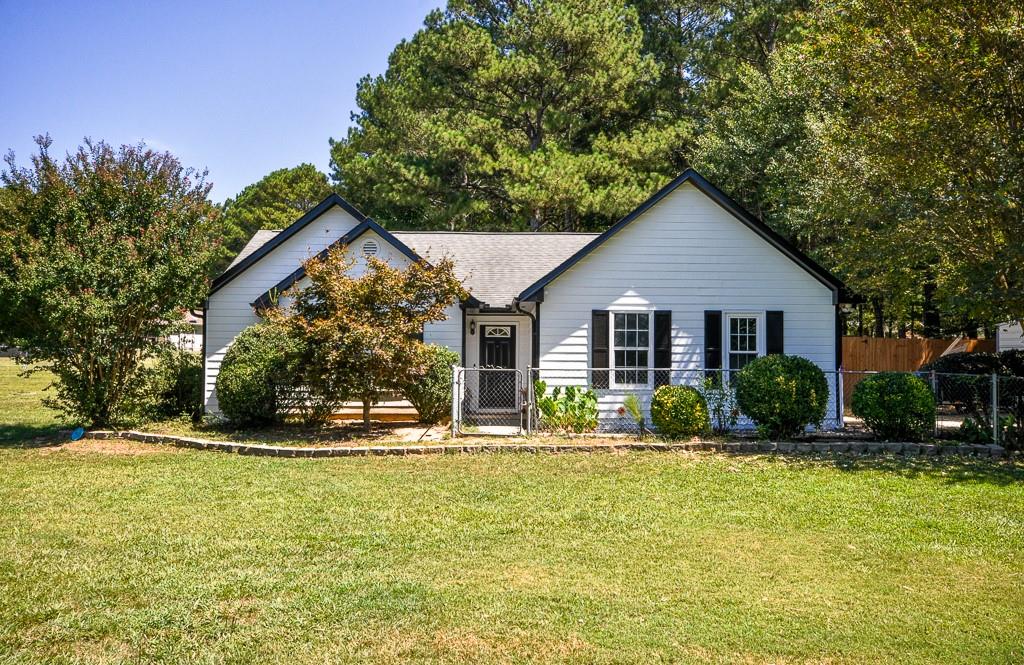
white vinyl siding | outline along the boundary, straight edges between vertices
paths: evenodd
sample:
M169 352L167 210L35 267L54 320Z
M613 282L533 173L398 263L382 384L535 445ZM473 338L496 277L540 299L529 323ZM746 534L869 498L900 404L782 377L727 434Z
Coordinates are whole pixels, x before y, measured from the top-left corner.
M1019 323L1007 323L998 326L996 339L997 345L997 351L1020 349L1024 350L1024 331Z
M835 310L831 290L692 185L685 183L547 286L541 306L540 367L581 372L589 365L591 310L602 309L617 312L661 310L672 311L672 370L702 370L704 362L704 310L723 311L723 332L727 331L726 314L783 310L787 353L806 357L825 370L835 369ZM602 415L613 415L629 390L600 391ZM723 364L729 362L723 347Z
M253 310L251 303L301 266L302 262L321 251L356 226L357 221L340 207L333 207L254 264L222 288L210 296L206 314L206 335L204 352L206 356L204 402L207 413L219 414L215 390L216 378L224 355L236 336L245 328L261 321ZM461 313L456 305L448 310L455 318L428 326L424 332L425 341L447 346L457 352L461 351ZM367 240L376 242L378 246L377 257L388 261L394 265L405 265L409 260L371 230L356 240L355 247L361 250ZM366 265L361 251L352 272L359 274Z

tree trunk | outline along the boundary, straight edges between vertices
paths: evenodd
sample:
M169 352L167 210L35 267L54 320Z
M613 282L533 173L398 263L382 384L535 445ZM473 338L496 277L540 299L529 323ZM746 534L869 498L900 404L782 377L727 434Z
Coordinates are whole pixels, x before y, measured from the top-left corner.
M371 422L370 415L372 400L365 396L362 401L363 413L363 425L365 433L371 433Z
M885 336L884 313L882 299L878 297L871 299L874 317L874 336L880 338Z
M941 322L938 308L935 301L935 294L937 287L934 277L929 270L926 276L922 289L923 302L922 321L923 325L922 332L925 338L936 338L940 337Z

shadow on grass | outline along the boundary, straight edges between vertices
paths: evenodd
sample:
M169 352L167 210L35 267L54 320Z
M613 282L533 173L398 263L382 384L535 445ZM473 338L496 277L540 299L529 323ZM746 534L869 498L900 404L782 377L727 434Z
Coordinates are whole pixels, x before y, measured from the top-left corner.
M315 445L348 444L356 442L375 443L400 440L410 430L424 431L428 429L427 425L414 422L385 422L373 421L370 432L366 432L361 421L332 421L321 427L312 427L297 423L290 423L252 428L236 428L227 424L195 424L179 421L165 421L146 425L143 430L186 436L251 443L300 446Z
M860 457L838 457L829 459L826 463L843 472L854 473L870 471L888 473L910 478L926 477L939 479L951 483L972 483L1004 486L1024 482L1024 462L1015 458L998 460L979 458L935 457L900 457L892 455L880 455ZM818 463L825 462L820 457Z
M68 440L68 431L55 425L0 424L0 448L36 448L57 445Z

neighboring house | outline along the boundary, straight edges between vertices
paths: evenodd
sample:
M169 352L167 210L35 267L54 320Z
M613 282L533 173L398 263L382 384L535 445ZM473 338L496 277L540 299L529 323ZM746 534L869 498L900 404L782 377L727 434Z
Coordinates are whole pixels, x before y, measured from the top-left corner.
M175 332L166 336L167 340L175 347L181 350L200 352L203 346L203 318L190 310L184 310L180 325L175 325Z
M998 325L996 335L996 348L997 352L1014 349L1019 349L1024 350L1024 331L1019 323L1006 323Z
M585 374L588 367L611 367L621 371L601 372L594 381L604 412L617 407L626 392L648 393L654 386L653 373L639 370L669 367L676 371L739 367L753 357L775 352L805 356L827 372L839 368L838 309L846 292L843 284L692 170L688 170L602 234L546 233L389 232L334 194L284 230L258 232L224 273L214 281L206 306L205 406L208 412L218 413L215 383L221 360L237 333L259 320L258 309L275 305L275 295L304 284L303 261L335 244L345 245L358 257L353 271L361 270L359 258L371 254L397 265L449 256L471 297L449 308L446 320L425 327L424 340L456 350L466 367L505 366L526 372L528 367Z

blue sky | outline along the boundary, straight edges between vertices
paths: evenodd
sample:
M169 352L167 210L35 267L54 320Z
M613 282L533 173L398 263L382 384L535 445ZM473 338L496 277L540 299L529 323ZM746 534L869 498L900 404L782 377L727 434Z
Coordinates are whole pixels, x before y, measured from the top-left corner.
M44 0L0 0L0 151L14 150L20 164L26 164L33 149L32 136L50 132L58 155L75 148L86 135L116 144L145 141L152 147L172 151L185 165L209 169L213 200L222 201L274 169L310 161L326 172L329 161L328 137L343 137L355 107L355 87L362 75L383 73L392 47L417 31L429 10L441 4L441 0L374 0L359 2L273 1L227 2L48 2Z

